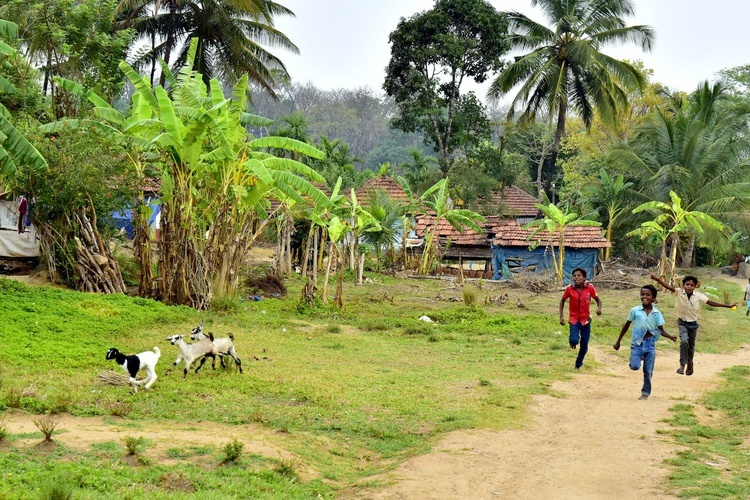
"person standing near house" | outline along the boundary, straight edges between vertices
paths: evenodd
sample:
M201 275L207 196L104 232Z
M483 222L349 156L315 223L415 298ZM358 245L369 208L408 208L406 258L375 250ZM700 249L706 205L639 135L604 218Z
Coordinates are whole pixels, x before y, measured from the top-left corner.
M662 314L654 304L657 294L657 289L649 284L642 287L640 291L641 305L632 308L613 348L618 351L623 337L632 323L633 328L629 366L633 371L638 370L643 362L643 382L640 399L645 401L651 393L651 380L654 372L656 353L655 344L661 335L675 342L678 338L669 334L663 329L664 321Z
M677 323L680 336L680 366L677 370L678 374L692 375L694 371L694 357L698 328L698 318L700 310L700 302L705 302L708 306L729 308L736 307L736 303L730 304L719 303L711 300L703 293L696 291L698 280L695 276L685 276L682 281L682 288L676 293L676 288L660 277L651 273L650 278L675 294L675 310L678 317Z
M574 349L581 343L575 365L575 369L579 370L583 364L588 348L591 327L590 304L592 299L596 301L597 306L596 314L601 316L602 308L602 303L594 286L586 282L587 271L579 267L572 270L572 283L565 290L559 305L560 324L564 326L564 303L570 299L568 320L569 326L569 342L571 349Z
M750 314L750 277L748 280L748 284L745 289L744 299L746 302L747 309L746 312L746 316Z

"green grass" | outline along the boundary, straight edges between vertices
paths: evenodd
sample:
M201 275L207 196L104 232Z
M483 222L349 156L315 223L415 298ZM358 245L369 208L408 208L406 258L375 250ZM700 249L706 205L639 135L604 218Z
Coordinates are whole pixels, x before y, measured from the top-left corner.
M672 434L676 442L683 447L676 457L667 461L674 467L669 480L680 492L680 497L709 499L716 498L750 498L750 454L747 447L750 439L750 366L735 366L721 373L725 380L719 389L705 396L702 402L715 418L716 423L709 425L701 424L692 405L684 404L675 405L671 409L673 415L669 422L675 428Z
M41 487L57 477L64 477L82 498L172 498L171 482L178 483L197 496L245 497L248 491L259 491L258 496L301 498L333 496L338 489L369 483L371 477L426 449L447 431L476 428L491 429L517 428L527 423L527 405L534 394L549 394L552 382L571 376L575 354L567 346L567 329L556 322L560 292L537 295L519 289L507 289L511 299L503 306L484 306L485 296L499 293L488 284L476 290L476 305L464 306L460 289L453 292L458 302L435 300L438 295L451 295L438 280L402 280L375 275L375 284L361 286L345 283L344 310L318 304L297 310L302 282L296 277L290 281L287 299L241 302L206 313L126 296L99 296L48 288L33 288L0 278L0 310L4 311L4 334L0 338L0 411L15 406L34 415L66 411L74 415L100 417L125 429L138 429L141 424L196 423L196 432L213 422L233 426L257 424L267 429L275 444L296 456L279 469L278 457L252 458L247 454L224 466L221 447L170 450L166 455L181 462L176 466L154 463L131 467L117 465L122 457L109 448L96 447L85 453L53 451L48 468L43 465L49 454L16 445L21 438L10 434L0 456L0 469L12 472L0 484L0 496ZM212 370L207 362L200 374L189 373L184 381L178 371L162 376L178 352L164 339L175 333L186 334L203 319L205 329L220 338L232 332L246 372L241 375L233 368ZM151 391L131 395L128 388L106 385L96 380L99 371L120 368L103 357L110 346L131 354L157 345L162 351L157 380ZM699 351L721 351L735 348L748 338L740 327L746 317L720 309L704 311ZM602 291L604 315L593 320L592 344L612 345L631 307L638 303L638 290ZM668 293L659 296L669 329L675 331ZM294 471L315 470L319 479L302 481ZM436 323L426 324L416 318L428 314ZM659 349L676 351L674 344L661 342ZM212 467L211 479L200 467ZM514 306L521 297L526 309ZM385 290L393 302L381 300Z

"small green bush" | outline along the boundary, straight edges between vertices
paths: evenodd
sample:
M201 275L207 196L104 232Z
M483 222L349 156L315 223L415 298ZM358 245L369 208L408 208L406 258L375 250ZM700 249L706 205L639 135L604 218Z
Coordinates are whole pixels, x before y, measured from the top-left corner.
M126 436L123 440L123 442L127 451L128 455L136 455L142 448L145 444L145 438L141 437Z
M225 457L222 463L236 463L240 460L244 448L244 444L235 438L232 442L225 444L222 450L223 450Z
M466 306L472 307L476 305L477 301L477 293L476 289L472 286L466 285L463 289L463 299Z
M288 478L295 479L298 477L298 470L300 466L300 461L296 458L291 458L287 459L279 459L273 471L280 475Z
M60 421L60 419L55 417L51 415L46 415L37 418L33 421L36 427L42 432L44 436L46 441L52 441L52 436L54 432Z
M74 496L74 491L72 486L60 478L54 478L45 483L40 489L40 498L44 500L71 500Z

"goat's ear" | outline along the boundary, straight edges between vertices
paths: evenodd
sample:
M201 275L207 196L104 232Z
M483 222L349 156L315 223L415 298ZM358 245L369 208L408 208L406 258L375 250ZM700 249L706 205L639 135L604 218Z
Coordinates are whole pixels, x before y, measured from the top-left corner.
M204 324L204 320L201 320L200 325L199 324L200 328L202 328Z

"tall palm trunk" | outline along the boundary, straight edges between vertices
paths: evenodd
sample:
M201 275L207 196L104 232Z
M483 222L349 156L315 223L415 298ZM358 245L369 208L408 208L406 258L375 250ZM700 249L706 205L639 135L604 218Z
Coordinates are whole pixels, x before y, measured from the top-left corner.
M694 234L691 234L689 238L687 246L681 263L681 267L686 268L692 266L692 263L695 245L696 237Z
M565 132L565 127L567 107L567 102L565 99L561 99L558 112L557 125L554 138L551 149L549 172L544 181L544 188L546 192L550 192L552 180L556 172L556 162L562 138Z

